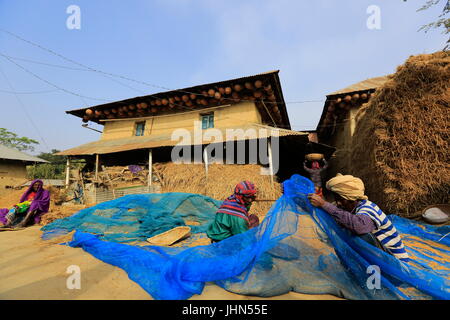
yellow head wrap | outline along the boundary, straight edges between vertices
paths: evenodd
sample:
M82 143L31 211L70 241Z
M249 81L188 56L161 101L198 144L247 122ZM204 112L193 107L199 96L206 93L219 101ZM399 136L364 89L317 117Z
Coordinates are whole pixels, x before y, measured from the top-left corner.
M327 189L338 194L343 198L349 200L364 200L369 199L364 194L364 190L365 190L363 181L360 179L351 175L343 175L339 173L335 177L329 180L326 184Z

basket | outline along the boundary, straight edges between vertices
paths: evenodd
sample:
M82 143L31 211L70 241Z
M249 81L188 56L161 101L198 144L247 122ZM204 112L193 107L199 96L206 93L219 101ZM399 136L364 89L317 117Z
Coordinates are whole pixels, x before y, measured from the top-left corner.
M191 228L187 226L180 226L167 231L147 239L147 243L148 242L153 245L162 246L169 246L173 244L178 241L183 240L187 238L191 235Z
M450 217L450 204L438 204L434 205L431 205L427 207L422 210L422 215L423 219L429 223L436 224L444 223L448 221ZM438 209L442 212L433 212L429 211L429 210L434 208Z
M307 160L312 161L318 161L323 159L324 155L320 153L308 153L310 154L306 154L306 156L305 156Z

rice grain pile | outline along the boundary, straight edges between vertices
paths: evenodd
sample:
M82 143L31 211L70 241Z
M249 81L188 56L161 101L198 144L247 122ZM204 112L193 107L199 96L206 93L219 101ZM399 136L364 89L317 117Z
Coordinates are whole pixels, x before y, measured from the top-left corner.
M218 200L224 200L232 194L236 184L244 180L248 180L254 183L258 191L257 199L262 199L277 200L281 195L281 188L275 177L273 185L269 175L261 175L261 166L254 164L243 165L221 164L213 164L208 167L208 178L206 175L204 165L200 164L177 164L171 163L158 163L154 165L156 173L160 175L162 181L161 188L161 192L182 192L202 194ZM275 201L256 201L251 207L250 212L263 218Z
M353 139L351 156L352 162L351 173L363 179L368 197L387 212L411 218L416 217L424 207L433 204L450 203L450 155L449 148L450 134L449 130L450 120L450 54L446 52L437 52L432 54L427 54L410 57L384 85L376 91L375 96L370 100L364 113L358 121Z

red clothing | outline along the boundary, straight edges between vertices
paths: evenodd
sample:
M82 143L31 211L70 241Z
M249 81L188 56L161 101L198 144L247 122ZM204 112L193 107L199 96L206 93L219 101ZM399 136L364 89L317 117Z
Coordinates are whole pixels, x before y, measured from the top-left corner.
M33 201L35 197L36 193L37 192L30 192L26 199L28 201Z
M315 193L321 197L324 198L323 193L323 189L320 187L316 187L315 189Z

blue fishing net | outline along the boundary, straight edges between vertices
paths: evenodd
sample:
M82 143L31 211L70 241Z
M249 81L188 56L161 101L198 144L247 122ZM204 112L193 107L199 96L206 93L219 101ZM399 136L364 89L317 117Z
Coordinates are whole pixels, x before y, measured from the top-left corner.
M212 282L229 291L240 294L268 297L283 294L291 291L309 294L329 294L349 299L450 299L450 250L449 237L445 237L450 227L434 227L393 216L389 216L402 237L412 262L405 264L338 225L325 211L312 207L306 195L315 191L311 181L299 175L295 175L284 183L284 195L274 204L258 227L214 244L189 247L142 246L126 244L149 237L174 227L196 220L197 226L192 231L202 235L213 219L220 202L204 196L180 193L157 194L128 196L83 210L71 217L55 221L43 228L45 239L77 229L69 246L80 247L102 261L123 268L132 280L136 282L155 299L186 299L195 294L201 294L206 282Z

